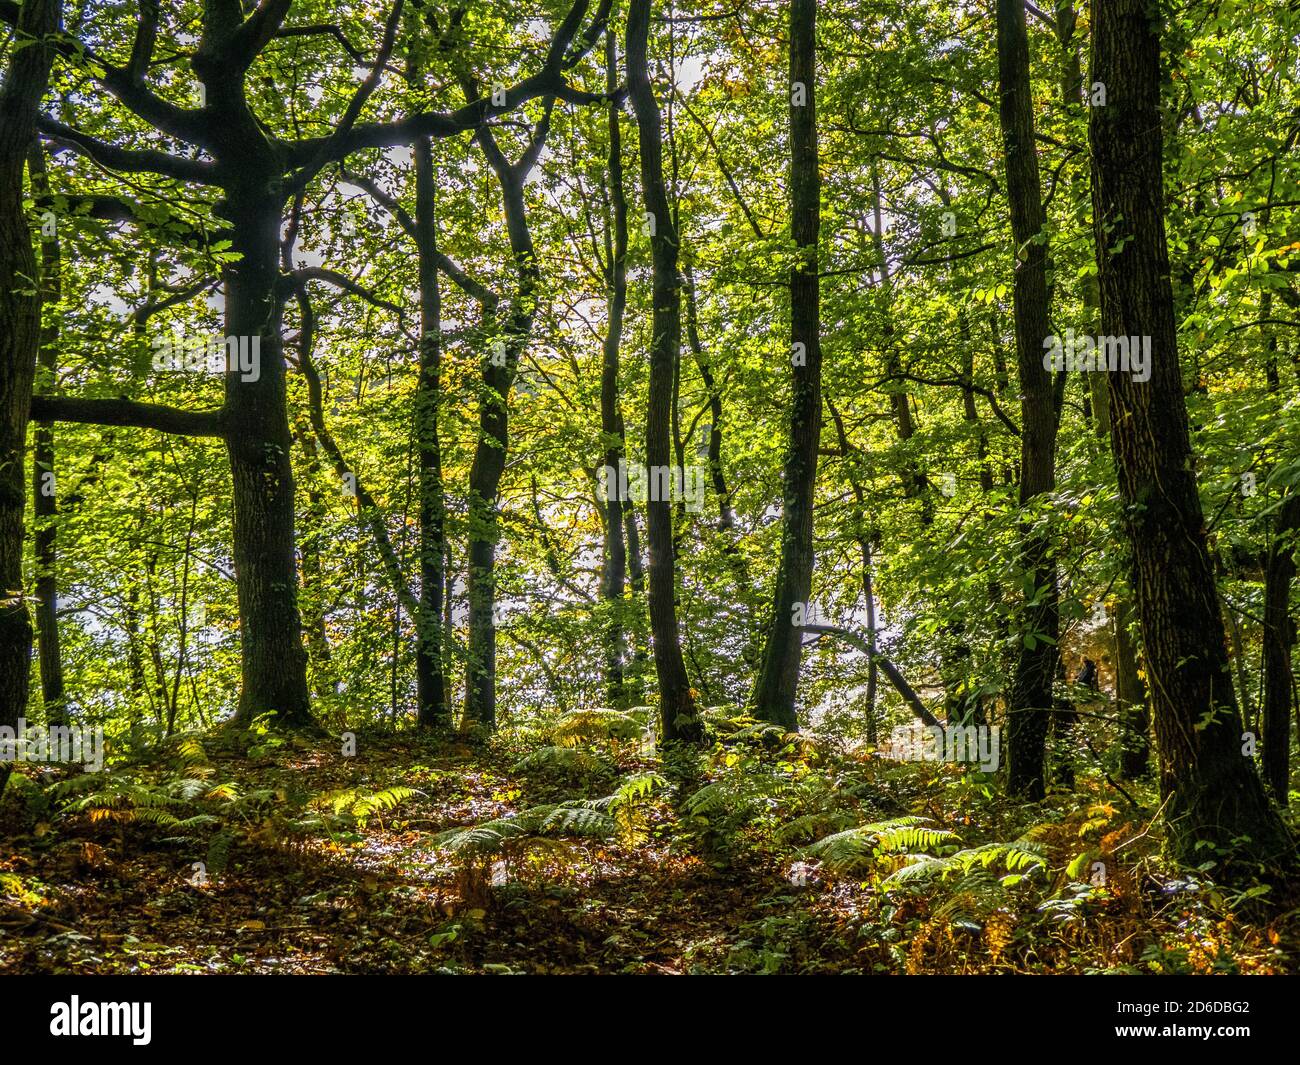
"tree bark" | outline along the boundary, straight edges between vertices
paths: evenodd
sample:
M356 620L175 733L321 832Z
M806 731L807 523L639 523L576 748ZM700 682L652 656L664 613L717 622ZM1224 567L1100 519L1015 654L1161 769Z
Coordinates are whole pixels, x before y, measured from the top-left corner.
M792 615L801 603L806 613L814 566L813 511L821 421L821 371L819 278L820 184L815 106L816 64L816 0L791 0L790 13L789 78L791 89L790 121L791 137L791 229L796 253L790 272L792 363L792 386L788 441L783 473L783 514L781 552L772 607L761 663L751 702L755 716L788 729L798 728L795 704L802 650L801 631Z
M260 366L255 380L243 380L237 368L225 374L224 440L233 477L233 555L240 612L242 685L235 723L245 727L264 714L289 727L312 725L306 670L307 660L297 599L298 575L295 557L294 490L282 339L282 301L277 292L279 237L282 209L279 197L242 189L229 190L229 216L234 224L233 247L241 258L224 269L227 336L260 338Z
M42 702L48 723L57 724L66 722L64 682L57 615L57 511L54 426L48 419L35 422L32 479L35 523L34 540L34 581ZM42 321L40 346L34 392L50 392L56 388L60 330L61 270L61 249L57 232L42 236L39 294ZM28 170L33 197L49 195L44 149L38 144L29 151Z
M1133 586L1147 660L1169 849L1176 859L1190 864L1206 861L1205 843L1230 863L1294 855L1293 842L1268 802L1252 761L1243 754L1243 730L1234 695L1216 587L1196 480L1176 342L1176 327L1163 213L1159 22L1148 0L1094 0L1091 81L1106 85L1107 104L1090 110L1089 136L1093 155L1093 214L1104 334L1151 338L1150 379L1142 383L1122 371L1109 374L1111 438L1132 552Z
M624 187L619 101L612 101L608 108L608 174L613 217L607 220L609 239L606 277L607 297L607 324L603 347L600 403L605 466L616 478L620 462L625 460L625 427L619 400L620 349L626 301L626 263L628 240L627 202ZM626 646L624 616L627 564L627 554L623 524L623 501L618 491L607 491L601 596L607 611L605 638L605 686L610 706L619 707L625 704L624 665ZM617 87L617 44L615 34L607 31L605 39L606 88L611 95Z
M671 428L674 367L681 341L681 300L678 266L678 238L669 209L663 169L660 111L650 80L647 57L651 0L630 0L625 49L629 93L638 124L643 193L652 228L652 293L653 307L645 454L649 468L667 468L671 460ZM676 583L670 500L650 498L646 503L649 550L649 611L659 692L663 742L702 743L703 729L687 677L680 643L676 607Z
M36 288L37 266L28 217L24 208L24 167L36 140L36 112L47 85L54 51L42 42L61 22L61 4L56 0L27 0L17 13L16 44L11 44L0 97L0 725L14 728L27 709L33 631L23 591L24 518L26 487L24 454L32 391L41 343L40 295ZM0 793L8 781L11 762L0 762Z
M1026 509L1055 486L1055 442L1057 422L1051 376L1043 365L1043 341L1049 335L1046 232L1035 144L1028 41L1023 4L1017 0L997 0L997 28L1001 121L1009 211L1016 254L1013 299L1022 411L1020 505ZM1014 795L1036 800L1045 794L1045 748L1058 655L1059 619L1057 577L1049 538L1027 515L1021 529L1024 539L1020 562L1027 588L1021 618L1021 638L1008 708L1008 790Z
M1263 636L1264 646L1264 685L1262 719L1263 743L1263 773L1274 799L1282 806L1288 805L1291 724L1294 684L1292 665L1292 650L1295 640L1295 630L1290 614L1290 594L1296 571L1295 554L1300 527L1300 495L1293 491L1277 511L1266 571Z
M531 335L540 277L523 194L524 183L536 160L531 150L519 164L511 165L501 154L489 129L483 128L478 139L499 180L517 280L504 347L485 353L478 437L469 480L468 574L469 638L466 672L465 720L491 731L496 725L496 577L497 501L508 450L509 397L521 355ZM546 119L533 138L540 151L539 135L544 138Z
M451 723L451 712L444 681L441 617L445 590L445 575L443 569L446 507L442 471L439 419L441 400L441 299L437 255L436 186L431 139L421 137L414 146L416 197L414 225L419 267L421 323L418 379L414 410L414 425L419 473L420 567L420 608L416 618L417 724L432 728L448 728Z

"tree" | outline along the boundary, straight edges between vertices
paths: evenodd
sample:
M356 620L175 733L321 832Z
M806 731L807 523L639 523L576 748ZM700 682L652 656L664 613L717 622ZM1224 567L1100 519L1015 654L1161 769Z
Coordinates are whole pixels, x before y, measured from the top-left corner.
M617 476L620 462L626 461L625 425L619 395L621 344L627 294L628 213L623 171L621 126L622 102L614 96L617 88L617 37L608 29L605 38L606 89L611 98L607 120L608 136L607 177L612 216L606 222L606 250L607 324L602 350L600 401L601 430L604 438L604 468ZM605 682L610 704L619 707L625 700L624 669L625 651L624 610L627 570L627 545L624 533L624 500L607 486L601 595L609 610L606 634Z
M1138 381L1136 373L1110 372L1111 437L1132 554L1132 583L1151 683L1151 698L1169 847L1175 858L1188 863L1205 861L1204 845L1237 859L1285 858L1294 850L1285 828L1268 803L1246 747L1230 674L1224 632L1197 485L1180 369L1163 209L1160 26L1146 0L1095 0L1091 80L1106 87L1106 105L1092 108L1088 135L1093 156L1093 214L1103 332L1110 337L1151 338L1150 380Z
M26 491L24 454L31 397L41 343L41 301L39 275L28 218L23 205L24 169L36 143L37 109L47 86L54 52L47 40L60 25L62 8L58 0L32 0L19 8L8 62L0 89L0 726L14 727L26 711L29 686L29 665L32 649L32 627L23 590L22 569ZM0 764L0 793L8 781L9 762Z
M674 367L679 354L681 337L681 305L677 233L669 209L663 170L660 112L651 83L647 58L651 0L630 0L625 49L628 91L638 125L643 195L651 228L653 309L648 406L646 411L645 456L651 475L671 468L670 435ZM675 565L671 503L662 490L652 492L646 504L649 547L649 608L659 694L662 735L665 742L699 743L703 733L682 655L677 621Z
M821 424L821 365L819 275L820 188L816 118L816 0L791 0L789 46L791 158L790 174L791 228L796 254L790 272L792 379L788 441L783 474L783 518L780 561L763 656L752 699L755 716L790 729L797 728L795 702L802 648L802 628L796 624L793 611L806 604L811 592L813 563L813 505Z
M1021 462L1019 503L1025 515L1021 561L1024 587L1021 639L1008 709L1009 792L1032 799L1042 798L1045 790L1045 744L1058 660L1059 614L1057 576L1050 535L1030 510L1054 489L1057 416L1051 375L1043 364L1044 341L1048 336L1047 240L1034 132L1033 103L1024 5L1016 0L998 0L997 25L1001 123L1008 201L1015 252L1014 306L1016 347L1021 391Z
M576 0L552 39L542 71L501 92L474 99L453 113L418 112L392 122L359 123L394 46L404 4L395 0L365 80L350 95L346 109L326 135L287 140L274 136L255 112L248 85L249 71L263 49L280 33L291 6L289 0L266 0L245 18L237 0L205 0L202 36L191 63L204 92L200 109L181 108L158 96L146 82L159 30L159 9L148 4L142 9L129 65L118 67L78 42L62 41L64 53L96 60L99 81L134 115L159 133L202 149L212 161L151 150L126 149L46 117L39 125L51 140L78 151L109 170L154 175L221 193L214 211L227 226L232 254L222 268L227 336L260 353L255 373L227 370L222 410L200 414L141 410L116 403L57 400L44 409L53 417L109 424L129 424L222 436L229 456L234 498L232 544L240 607L242 684L237 720L245 724L264 714L293 727L311 723L297 590L294 500L282 330L285 291L279 280L279 235L285 203L326 167L363 148L408 145L424 137L446 137L480 127L488 115L508 111L537 96L599 99L570 89L563 76L565 58L586 14L587 0Z

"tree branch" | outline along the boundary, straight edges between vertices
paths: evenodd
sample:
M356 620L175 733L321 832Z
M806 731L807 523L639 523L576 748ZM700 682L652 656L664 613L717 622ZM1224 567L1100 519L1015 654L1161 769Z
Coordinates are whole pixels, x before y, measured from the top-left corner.
M34 395L31 400L30 415L33 420L70 422L106 426L121 426L154 429L162 432L188 436L219 437L224 434L223 410L188 411L159 404L137 402L123 398L99 399Z

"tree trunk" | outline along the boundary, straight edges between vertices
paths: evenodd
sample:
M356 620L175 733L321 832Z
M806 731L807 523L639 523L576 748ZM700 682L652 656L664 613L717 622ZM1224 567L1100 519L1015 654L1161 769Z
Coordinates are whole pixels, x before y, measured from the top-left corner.
M612 101L608 108L608 177L612 204L607 271L607 327L603 345L600 405L605 467L617 478L620 462L625 460L625 427L619 400L620 349L626 300L626 262L628 239L627 205L624 187L620 121L621 103ZM607 611L605 639L605 683L609 705L619 708L625 704L624 663L626 648L624 616L627 556L623 525L623 501L618 491L607 491L604 553L600 595ZM617 45L614 33L605 33L606 86L611 95L617 87Z
M527 171L509 166L485 140L484 145L500 181L509 236L518 280L504 348L494 344L492 352L485 353L478 439L469 480L468 586L469 636L465 701L465 719L491 731L496 725L496 673L495 576L498 492L508 453L508 398L522 352L531 334L540 278L523 195Z
M851 514L854 539L859 547L862 589L865 597L868 667L865 709L868 741L873 744L877 741L878 724L876 708L878 683L877 642L878 621L874 597L871 535L867 523L865 491L853 464L857 449L848 438L843 418L829 397L827 403L836 433L838 446L848 466L848 476L855 501Z
M420 565L420 609L416 619L417 724L425 727L447 728L452 720L444 680L441 618L445 588L444 560L445 508L439 429L441 394L441 296L437 264L436 183L430 138L419 138L414 145L416 186L415 233L419 263L421 324L418 381L414 409L414 419L419 475Z
M58 0L27 0L18 12L17 35L22 47L11 46L0 97L0 725L14 728L26 712L32 648L32 627L22 589L26 487L24 454L32 390L41 343L40 296L32 284L38 270L24 201L24 170L29 152L36 143L35 123L37 107L47 85L53 52L39 42L60 24L61 6ZM0 762L0 793L8 780L11 762Z
M1132 550L1133 586L1147 660L1169 848L1175 859L1191 864L1206 861L1205 843L1231 858L1254 859L1294 855L1293 845L1283 824L1269 805L1251 760L1243 754L1242 725L1234 696L1216 587L1196 480L1176 343L1176 329L1163 212L1159 26L1146 0L1094 0L1091 81L1106 85L1107 104L1091 109L1089 134L1093 157L1093 210L1104 334L1151 338L1150 380L1138 382L1131 373L1110 373L1111 439Z
M1051 376L1043 365L1043 340L1049 335L1046 232L1034 136L1033 105L1024 6L1017 0L997 0L997 27L1001 121L1010 218L1016 254L1013 298L1016 342L1022 398L1022 444L1019 501L1022 508L1031 508L1036 498L1054 490L1056 415ZM1008 787L1011 794L1037 800L1045 794L1045 747L1057 663L1059 626L1057 578L1049 537L1027 516L1023 525L1022 570L1026 585L1019 647L1008 710Z
M645 598L645 581L644 562L640 546L641 540L633 502L625 500L622 510L628 568L628 582L631 593L631 601L627 613L630 619L627 632L631 653L631 667L625 672L624 681L627 700L631 706L645 705L645 679L649 673L649 655L647 650Z
M650 81L647 57L651 0L630 0L625 51L629 92L638 126L643 192L652 228L652 293L653 307L645 454L650 470L668 468L671 458L671 412L674 368L681 341L681 305L678 266L678 238L668 206L663 169L660 111ZM646 503L649 550L649 611L659 692L663 742L702 743L703 731L685 669L679 637L675 600L676 588L670 499L650 498Z
M296 421L295 437L302 453L306 487L306 501L302 511L300 546L303 596L301 608L313 691L318 699L338 694L338 683L334 673L325 620L326 583L320 548L327 511L323 494L317 485L320 465L316 441L307 418Z
M1145 685L1138 670L1137 647L1132 631L1133 611L1129 599L1125 597L1120 600L1115 613L1116 683L1116 700L1123 728L1121 743L1121 776L1127 780L1136 780L1146 776L1149 769L1150 753L1150 714Z
M1116 689L1116 704L1121 723L1120 753L1120 772L1124 780L1136 780L1146 775L1149 767L1149 741L1150 717L1145 686L1138 671L1137 646L1132 631L1133 611L1129 593L1126 588L1118 598L1113 612ZM1109 440L1111 429L1110 407L1106 372L1094 370L1089 376L1094 424L1098 435L1105 442ZM1085 307L1092 311L1098 308L1096 284L1089 280L1085 286ZM1096 314L1089 314L1089 328L1096 324Z
M48 724L65 723L64 685L57 611L57 518L54 423L46 420L35 422L32 473L35 526L34 535L34 581L42 702ZM42 319L40 347L34 393L50 394L56 391L60 328L61 254L57 232L42 236L39 295ZM29 151L28 168L33 197L49 195L44 149L38 144Z
M261 345L255 380L242 380L238 367L225 373L225 440L232 473L234 512L233 554L240 611L242 687L235 723L245 727L262 714L270 714L277 723L300 728L312 724L297 592L294 523L294 484L286 400L281 328L282 304L276 292L281 204L278 197L229 191L228 212L234 226L233 247L241 258L225 269L227 335Z
M792 613L802 605L806 614L813 572L813 510L821 420L821 368L819 278L820 184L815 106L816 60L815 0L792 0L790 7L789 77L791 89L791 229L796 251L790 274L792 361L792 386L788 445L783 474L783 514L781 552L772 610L759 673L751 700L755 717L790 729L798 728L795 703L802 649L802 631Z
M1295 630L1290 615L1290 591L1296 572L1296 538L1300 531L1300 495L1292 492L1277 512L1266 572L1263 637L1264 643L1264 687L1262 720L1263 742L1263 773L1275 800L1283 806L1288 804L1292 696L1294 688L1292 668L1292 647L1295 641Z

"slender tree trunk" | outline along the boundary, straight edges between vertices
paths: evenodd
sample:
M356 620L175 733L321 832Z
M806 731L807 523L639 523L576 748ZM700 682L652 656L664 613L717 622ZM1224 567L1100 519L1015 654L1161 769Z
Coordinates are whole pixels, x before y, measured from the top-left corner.
M687 265L683 271L686 300L686 335L708 396L710 417L707 458L711 483L714 489L719 509L719 530L729 535L734 532L736 521L721 457L724 411L721 393L699 335L697 292L693 268ZM738 560L739 572L744 573L743 588L749 588L748 576L744 568L744 560L733 542L729 539L725 549Z
M802 648L802 631L793 614L802 605L806 614L813 572L813 510L821 420L821 368L819 278L820 186L815 106L816 62L815 0L792 0L790 7L789 77L791 88L791 229L797 255L790 271L792 360L792 387L788 445L783 472L783 515L781 553L772 608L760 669L751 700L754 716L792 730L798 726L795 704Z
M1034 136L1033 104L1024 5L1017 0L997 0L997 26L1001 120L1009 210L1016 255L1013 297L1016 341L1022 400L1022 445L1019 502L1027 511L1038 497L1054 490L1056 416L1051 377L1043 365L1043 340L1049 335L1046 232ZM1057 576L1049 539L1027 516L1021 558L1026 590L1021 619L1021 637L1008 710L1009 792L1035 800L1045 793L1045 748L1057 663L1059 626Z
M617 478L620 462L625 461L625 428L619 400L620 348L626 301L626 261L628 241L627 203L624 186L619 102L610 102L607 119L609 143L607 167L613 218L608 220L607 329L603 347L601 385L601 428L605 443L604 464L611 477ZM627 555L623 524L624 501L618 491L607 491L601 596L607 610L605 641L605 685L610 706L619 707L625 705L624 666L626 643L624 615L627 565ZM617 40L612 32L605 33L606 88L612 94L617 87Z
M14 728L26 712L32 648L32 628L22 584L26 487L24 452L32 391L41 343L40 297L35 285L37 266L28 217L24 208L24 168L36 137L35 124L37 107L47 85L53 52L39 42L60 24L61 4L55 0L27 0L19 10L15 44L11 44L0 94L0 725ZM0 793L8 780L11 762L0 762Z
M451 725L451 711L444 682L441 618L445 587L444 569L445 505L439 430L441 395L441 296L437 263L436 182L430 138L419 138L414 147L416 184L415 233L419 263L421 326L419 375L414 413L419 475L420 565L420 596L416 627L417 723L424 727L445 728Z
M57 615L57 517L54 424L49 420L35 422L32 474L35 524L34 541L36 620L43 705L48 723L63 723L67 717L64 702L64 682ZM42 234L40 289L42 318L41 341L34 393L50 394L56 391L60 328L61 272L61 251L58 233ZM29 153L28 168L33 197L49 195L44 148L36 144Z
M1127 372L1110 373L1111 438L1132 552L1133 585L1152 688L1152 703L1169 848L1176 859L1190 863L1205 861L1204 843L1217 848L1219 854L1249 858L1294 857L1294 847L1284 826L1269 805L1252 761L1243 754L1242 724L1234 696L1216 587L1196 480L1176 342L1176 327L1163 213L1159 24L1146 0L1094 0L1091 81L1106 85L1107 104L1091 109L1089 134L1093 157L1093 210L1104 334L1112 337L1151 337L1150 379L1139 383Z
M1266 570L1263 637L1264 643L1264 688L1262 718L1263 740L1263 773L1275 800L1282 805L1288 805L1291 723L1294 683L1292 668L1292 647L1295 641L1295 630L1290 614L1290 592L1296 573L1295 554L1300 527L1300 494L1291 493L1276 514Z
M141 704L147 699L146 680L143 655L138 585L133 578L126 594L126 604L124 614L124 626L127 638L127 657L129 716L133 734L139 722Z
M493 142L481 140L501 184L508 233L515 262L517 284L504 349L497 345L484 357L483 396L480 404L478 440L469 478L468 589L469 613L469 642L466 669L465 719L486 729L496 728L496 627L494 617L496 598L496 541L498 533L497 501L508 452L508 399L522 352L531 334L540 278L524 200L524 183L530 168L514 167L504 160Z
M631 666L625 673L624 682L628 703L635 706L645 705L645 679L649 673L649 654L647 649L645 600L646 596L644 562L640 546L641 540L633 503L625 500L622 510L628 568L628 582L631 593L628 614L630 620L627 632L631 653Z
M313 689L318 699L337 694L337 681L334 675L325 621L326 584L320 546L326 514L325 500L318 486L320 464L316 441L307 419L300 419L296 424L295 436L302 454L306 500L302 512L300 544L303 594L302 615Z
M651 0L630 0L625 51L629 92L638 125L643 192L651 224L653 309L645 456L651 475L670 466L673 376L681 337L681 304L678 268L678 238L669 209L664 177L660 112L650 80L647 57ZM649 612L658 681L663 742L702 743L703 730L686 673L678 631L671 503L655 491L646 504L649 547Z
M862 590L865 598L868 666L866 700L867 738L873 745L877 741L878 723L876 713L878 681L877 645L878 623L874 598L871 535L867 523L865 491L853 464L857 449L848 438L843 419L832 400L828 397L827 406L831 414L840 451L848 465L848 475L854 498L852 514L853 536L859 546Z
M882 341L885 351L886 374L891 378L902 373L903 369L893 321L893 290L890 266L883 233L883 197L879 157L872 160L872 222L871 239L878 265L878 274L885 314ZM906 497L921 499L920 520L923 527L933 523L933 503L927 492L929 481L908 452L907 446L917 432L908 387L904 381L895 379L889 385L889 399L898 441L904 448L905 456L901 462L900 476Z
M1116 657L1116 699L1122 724L1120 775L1127 780L1136 780L1148 775L1150 759L1150 713L1146 688L1138 669L1137 644L1133 634L1134 611L1130 599L1126 596L1119 601L1114 617Z

